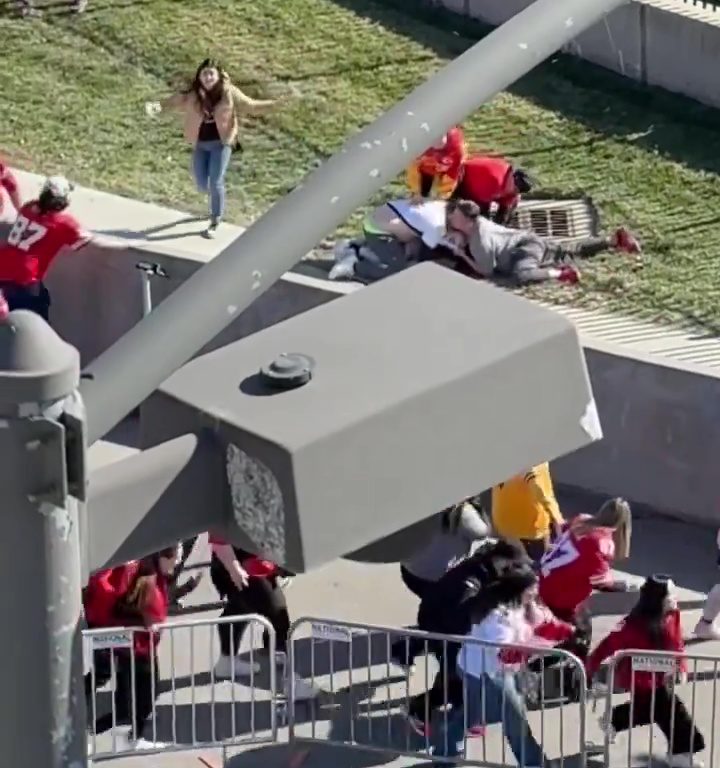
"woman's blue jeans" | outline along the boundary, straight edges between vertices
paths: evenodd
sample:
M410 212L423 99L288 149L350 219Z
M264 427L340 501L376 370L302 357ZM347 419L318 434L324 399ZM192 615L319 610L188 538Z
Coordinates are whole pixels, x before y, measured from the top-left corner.
M535 767L543 766L545 760L542 749L533 736L524 713L524 706L515 675L505 674L496 678L484 674L481 678L465 675L465 712L460 708L454 708L447 716L447 727L443 716L438 728L434 730L432 742L434 756L458 757L467 729L479 726L501 723L510 748L520 766Z
M209 201L210 215L213 220L220 220L224 214L225 204L225 176L232 154L232 148L218 140L216 141L200 141L195 144L192 157L192 167L194 179L199 190L209 194Z

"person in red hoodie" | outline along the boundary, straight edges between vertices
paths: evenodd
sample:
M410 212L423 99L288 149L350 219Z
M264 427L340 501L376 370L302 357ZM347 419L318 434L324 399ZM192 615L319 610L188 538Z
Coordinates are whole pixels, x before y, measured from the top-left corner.
M464 134L460 126L451 129L414 161L407 169L406 178L412 201L418 203L425 199L448 199L453 193L460 178L466 155L466 146Z
M486 218L490 218L500 225L508 225L518 205L521 195L531 191L533 185L529 174L522 169L516 167L504 157L475 155L470 157L464 162L460 179L453 193L453 197L472 201L479 206L481 215ZM491 217L491 207L496 206L494 213Z
M93 620L108 620L108 625L137 629L134 633L132 652L123 649L117 650L115 705L116 722L128 722L132 723L129 735L129 743L138 750L160 748L161 744L148 741L144 737L147 720L153 709L156 692L158 670L157 649L160 639L160 632L153 628L167 621L169 606L168 583L178 563L178 547L171 547L141 560L128 563L115 576L115 601L111 598L113 579L108 577L103 584L103 589L107 590L107 603L112 605L107 614L103 615L103 599L96 599ZM95 733L99 735L111 729L116 724L112 712L98 718L95 723Z
M686 663L682 655L685 649L680 622L680 614L674 594L674 584L667 575L655 575L648 578L641 588L638 601L619 627L605 638L590 655L586 663L587 680L592 681L604 661L620 651L656 651L677 654L675 673L634 670L630 656L622 659L617 665L614 678L615 685L632 693L632 700L616 706L601 719L601 726L612 742L617 733L636 727L655 724L660 728L668 741L671 765L675 768L701 768L702 763L694 757L705 748L705 741L684 704L674 690L675 678L686 675Z
M22 204L19 191L19 185L16 176L9 167L3 161L0 157L0 215L4 207L4 196L2 191L3 189L16 211L20 211Z

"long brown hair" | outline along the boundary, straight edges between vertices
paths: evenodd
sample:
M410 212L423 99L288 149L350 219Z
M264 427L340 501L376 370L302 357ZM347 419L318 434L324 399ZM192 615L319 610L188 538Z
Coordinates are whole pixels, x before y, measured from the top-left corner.
M596 528L605 528L612 529L615 546L615 560L623 560L628 558L630 553L632 526L632 516L630 504L624 499L618 497L606 501L593 516L582 517L572 524L572 529L575 535L581 536Z
M193 93L200 104L211 109L221 100L229 83L229 75L218 60L211 58L206 58L199 65L192 80L182 92L188 95ZM207 91L203 85L200 76L203 70L212 68L217 69L220 78L211 91Z

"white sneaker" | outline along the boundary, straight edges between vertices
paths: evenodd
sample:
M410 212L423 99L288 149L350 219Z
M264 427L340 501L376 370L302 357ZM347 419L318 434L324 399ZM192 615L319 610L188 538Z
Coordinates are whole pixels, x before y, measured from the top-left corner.
M670 755L669 757L668 763L674 768L704 768L704 763L700 760L690 753L685 754Z
M152 741L144 738L140 738L133 741L132 744L133 749L137 751L146 751L167 749L169 744L157 741Z
M214 671L214 677L221 679L232 679L239 676L247 676L259 673L261 669L260 663L255 661L251 662L245 661L235 657L234 659L228 656L221 655L216 663Z
M694 635L701 640L720 640L720 628L717 627L714 622L710 622L702 618L698 622L694 630Z
M294 684L294 701L308 701L317 698L320 694L320 690L316 687L305 680L296 676L295 675ZM290 680L286 678L285 685L285 694L287 698L290 698L291 690Z
M608 738L610 744L615 744L617 739L617 733L611 723L611 713L609 709L599 718L598 723L601 730Z

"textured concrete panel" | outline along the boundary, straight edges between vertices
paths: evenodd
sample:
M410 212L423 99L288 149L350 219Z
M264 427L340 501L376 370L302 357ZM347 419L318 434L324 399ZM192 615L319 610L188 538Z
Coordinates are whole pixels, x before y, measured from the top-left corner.
M720 11L710 15L714 24L708 20L681 16L671 10L647 6L646 11L646 40L647 82L674 92L684 94L714 107L720 106L720 69L717 64L720 59Z
M265 515L254 543L295 570L304 570L358 549L423 520L449 504L480 491L541 460L554 458L588 443L594 433L592 395L575 329L567 319L493 287L472 281L433 265L421 265L352 295L275 326L190 363L168 380L143 411L143 443L147 445L210 424L231 446L234 519L249 536L247 518ZM283 351L309 354L318 364L310 384L298 389L273 394L259 381L258 370Z
M586 356L605 436L602 442L579 451L556 462L554 466L556 480L603 493L622 495L685 519L694 519L714 524L718 523L718 456L720 452L720 377L710 372L669 362L662 364L655 358L621 355L618 350L585 343Z

